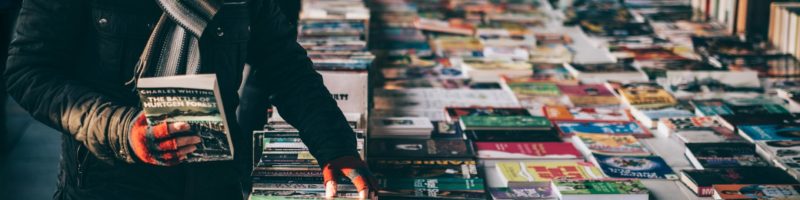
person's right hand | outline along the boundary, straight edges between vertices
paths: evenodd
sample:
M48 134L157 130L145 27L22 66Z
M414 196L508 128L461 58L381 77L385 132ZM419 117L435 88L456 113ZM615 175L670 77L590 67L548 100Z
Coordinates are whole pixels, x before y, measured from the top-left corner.
M129 143L137 158L143 162L155 165L166 166L173 166L179 164L181 161L186 159L188 154L194 152L197 148L195 145L201 142L201 138L196 135L188 135L184 133L191 131L189 124L182 122L169 123L165 122L154 126L148 126L145 115L141 114L136 120L129 135Z

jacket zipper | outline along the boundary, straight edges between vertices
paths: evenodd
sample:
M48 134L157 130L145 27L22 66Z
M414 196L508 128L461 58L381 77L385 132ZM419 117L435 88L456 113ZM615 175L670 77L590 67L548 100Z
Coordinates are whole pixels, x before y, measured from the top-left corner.
M84 183L85 175L85 166L89 156L88 152L84 154L86 155L81 156L81 150L83 147L83 145L79 143L76 151L77 171L78 172L77 183L78 188L82 188Z

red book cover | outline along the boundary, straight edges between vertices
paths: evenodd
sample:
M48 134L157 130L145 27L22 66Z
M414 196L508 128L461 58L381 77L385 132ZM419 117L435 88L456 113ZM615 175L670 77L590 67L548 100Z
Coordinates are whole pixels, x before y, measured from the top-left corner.
M476 142L477 153L479 158L484 159L534 159L538 158L551 159L582 159L581 153L571 143L557 142Z

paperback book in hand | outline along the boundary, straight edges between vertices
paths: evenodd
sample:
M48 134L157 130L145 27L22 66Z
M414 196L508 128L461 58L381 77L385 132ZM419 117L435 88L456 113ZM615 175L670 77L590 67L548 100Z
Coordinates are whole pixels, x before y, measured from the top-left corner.
M233 150L230 135L217 85L215 74L205 74L203 75L193 75L147 78L141 78L138 82L138 92L148 124L152 126L162 123L183 122L190 124L192 131L186 134L196 134L202 138L202 142L197 145L197 150L187 156L186 162L198 162L228 160L233 160Z

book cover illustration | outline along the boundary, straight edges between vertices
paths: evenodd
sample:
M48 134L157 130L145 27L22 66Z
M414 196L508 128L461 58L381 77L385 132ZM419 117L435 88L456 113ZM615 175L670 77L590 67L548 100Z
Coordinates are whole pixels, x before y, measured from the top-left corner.
M648 179L678 179L678 177L666 162L661 158L657 156L614 156L598 154L593 154L598 164L605 174L613 178L625 178Z
M539 161L535 162L501 162L496 164L496 168L504 182L521 182L548 181L558 179L590 179L603 178L605 177L601 171L592 163L576 161Z
M605 180L601 179L599 180L555 180L554 184L562 195L585 195L608 194L648 194L649 190L642 184L640 180L634 179L622 179L618 180L610 179Z
M666 127L672 130L676 130L699 129L703 129L713 127L722 127L718 117L714 116L700 116L696 117L683 117L662 119L661 121L665 124Z
M687 152L687 156L695 167L700 169L705 168L745 167L763 166L767 166L769 165L766 160L757 155L755 145L748 143L691 143L686 144Z
M564 136L571 136L577 133L598 134L631 135L637 137L650 137L652 136L650 132L639 124L635 122L581 122L561 121L555 122L555 123L560 133Z
M616 155L649 155L652 153L636 138L629 135L616 135L594 134L577 133L574 137L581 141L575 141L584 146L593 153Z
M697 170L683 170L681 176L681 181L685 183L699 195L697 196L711 196L713 193L712 185L735 184L800 184L800 183L785 171L781 169L773 167L750 167L748 168L724 168Z
M645 82L638 83L630 83L621 85L619 92L628 104L637 108L648 109L652 109L672 106L678 103L676 99L671 94L655 83Z
M557 96L561 95L561 92L555 83L541 82L530 82L527 81L523 82L508 82L507 85L516 95L535 96Z
M232 160L234 155L233 148L222 102L217 90L216 75L212 74L192 75L150 78L141 78L138 82L137 90L142 103L143 109L149 125L154 125L166 122L186 122L191 126L192 134L196 134L202 138L195 152L188 154L185 162L199 162L225 160Z
M476 150L479 158L484 159L530 159L539 158L568 159L578 159L582 158L581 154L571 143L555 142L475 142Z
M624 109L608 108L580 107L554 106L545 106L543 109L546 117L551 120L566 121L623 121L628 122L633 120L628 111Z
M548 182L510 182L507 187L503 188L489 188L489 192L494 199L543 199L556 198L552 185Z
M715 198L729 200L743 200L758 199L783 200L800 199L800 185L780 185L758 184L733 184L729 185L712 185L713 190L714 188Z
M530 112L524 108L502 107L447 107L445 109L451 122L458 119L462 116L531 116Z
M568 97L570 103L575 106L615 106L621 104L618 98L602 84L583 84L581 85L558 85L559 90Z
M779 166L783 168L800 169L800 141L762 141L757 143L759 150L763 152L768 159L771 159L778 163Z

